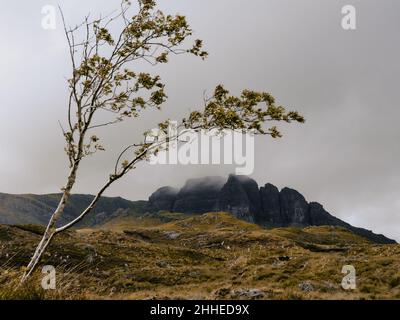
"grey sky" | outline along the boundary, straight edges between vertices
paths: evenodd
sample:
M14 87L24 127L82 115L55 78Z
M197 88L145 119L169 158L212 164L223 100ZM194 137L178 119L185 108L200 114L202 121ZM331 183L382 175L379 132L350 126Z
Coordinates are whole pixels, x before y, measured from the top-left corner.
M94 193L103 182L111 168L116 154L124 145L138 140L140 133L166 118L178 119L202 103L203 90L212 91L216 84L223 83L236 94L243 88L270 91L282 105L295 108L306 116L308 123L284 129L284 139L273 141L264 137L256 140L256 165L253 177L261 184L270 182L281 188L287 186L297 189L310 201L319 201L331 213L355 225L368 228L400 240L400 184L399 107L400 45L398 39L400 27L400 2L396 0L327 0L162 0L159 5L167 12L185 14L198 37L203 39L211 57L204 62L192 57L173 58L169 65L151 71L160 73L167 84L169 99L162 112L147 112L139 119L108 130L104 139L107 152L88 159L81 172L75 192ZM34 1L3 3L0 13L0 28L2 43L0 89L0 192L17 193L42 193L57 192L63 184L67 170L62 137L57 120L64 121L67 91L65 81L70 72L65 41L58 16L58 27L55 31L43 30L41 26L41 9L43 5L60 3L69 22L76 23L86 14L108 13L119 5L119 0L61 1ZM117 195L132 199L146 199L151 192L161 185L181 186L187 178L209 175L226 175L234 170L229 166L159 166L140 165L138 169L110 189L107 195ZM348 3L357 8L357 31L344 31L341 27L341 7Z

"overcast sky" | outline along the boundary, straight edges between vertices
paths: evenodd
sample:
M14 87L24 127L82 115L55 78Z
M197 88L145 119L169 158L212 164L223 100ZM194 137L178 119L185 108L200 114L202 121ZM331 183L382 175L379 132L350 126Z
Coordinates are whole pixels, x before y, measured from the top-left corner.
M396 0L249 0L161 0L160 7L167 12L186 15L197 37L202 38L211 56L204 62L189 56L171 59L170 65L149 71L160 73L167 84L168 101L161 112L146 112L140 120L129 121L121 126L98 132L104 141L107 152L88 159L82 169L74 192L94 193L105 180L113 165L116 153L125 145L136 141L142 132L165 118L178 119L201 104L204 90L210 91L221 82L235 94L246 88L271 92L281 104L296 109L306 116L306 125L294 125L284 130L284 139L273 141L266 137L257 138L255 171L252 177L262 184L269 182L281 188L287 186L297 189L310 201L319 201L331 213L351 223L400 240L400 158L399 97L400 59L400 1ZM94 15L107 13L118 7L119 0L61 1L35 0L23 2L3 1L0 13L1 52L0 67L0 193L57 193L64 182L67 171L63 140L57 120L65 121L67 89L65 80L71 73L59 15L56 30L44 30L41 26L41 6L61 4L68 23L77 23L89 12ZM132 199L147 199L151 192L163 185L181 186L187 178L209 175L227 175L235 169L230 166L153 166L145 164L113 186L107 194ZM341 7L351 3L357 10L357 30L345 31L341 26Z

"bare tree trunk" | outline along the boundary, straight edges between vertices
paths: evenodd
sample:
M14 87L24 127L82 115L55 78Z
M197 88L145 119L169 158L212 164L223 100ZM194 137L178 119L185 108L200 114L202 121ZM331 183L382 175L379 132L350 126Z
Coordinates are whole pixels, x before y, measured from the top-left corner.
M56 209L52 215L49 221L41 240L38 245L29 263L21 280L22 283L27 279L34 270L42 255L56 233L56 223L64 211L66 205L69 199L72 188L75 183L76 179L76 175L79 163L80 162L76 162L71 169L66 187L64 189L62 196L58 205Z

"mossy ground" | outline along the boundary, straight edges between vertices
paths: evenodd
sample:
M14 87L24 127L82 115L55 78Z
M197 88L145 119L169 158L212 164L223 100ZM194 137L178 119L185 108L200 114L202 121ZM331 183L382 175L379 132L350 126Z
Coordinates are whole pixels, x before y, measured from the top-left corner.
M42 290L40 268L26 286L18 286L19 278L40 236L37 228L27 227L0 226L0 299L247 299L251 298L264 299L400 299L400 245L375 245L341 228L327 227L312 227L304 229L286 228L267 230L234 218L229 214L215 213L198 216L172 215L166 213L160 217L127 218L109 222L100 228L71 231L57 237L41 261L41 265L54 265L57 271L57 290ZM341 286L342 279L345 275L341 273L343 265L354 265L357 273L357 289L345 291Z

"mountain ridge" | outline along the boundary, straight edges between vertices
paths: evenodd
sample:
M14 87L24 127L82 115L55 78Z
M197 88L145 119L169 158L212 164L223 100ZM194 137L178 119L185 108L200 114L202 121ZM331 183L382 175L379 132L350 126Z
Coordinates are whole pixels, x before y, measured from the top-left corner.
M256 181L246 176L239 176L231 174L221 188L220 177L207 177L188 180L184 186L180 189L169 187L161 187L150 196L146 209L151 212L167 211L194 214L203 214L209 212L228 212L241 219L266 227L301 227L329 225L343 227L376 243L386 244L397 242L382 235L376 234L369 230L352 226L348 223L339 219L327 212L319 202L307 202L303 195L296 190L286 187L280 190L269 182L260 188ZM205 187L213 184L209 181L218 181L212 188Z
M15 195L4 193L0 193L0 224L32 224L45 225L48 221L55 208L56 208L61 197L61 193L46 194L42 195L28 194ZM84 218L77 226L86 226L90 227L101 223L113 216L118 216L130 210L135 210L142 213L142 208L145 204L145 201L132 201L124 199L120 197L102 197L95 208L93 213ZM73 194L71 197L62 216L57 224L59 226L72 220L78 216L89 204L93 200L94 196L85 194Z
M186 184L181 188L175 188L168 186L160 188L150 195L148 201L132 201L117 197L102 197L92 213L82 220L76 227L95 227L103 224L113 219L130 216L138 216L148 213L156 215L163 211L196 215L212 212L228 212L240 219L268 228L321 226L325 225L343 227L377 244L391 244L397 242L382 235L376 234L369 230L355 227L335 217L325 210L323 206L316 202L308 202L301 193L293 189L285 187L280 190L272 184L268 183L263 186L259 187L256 181L246 176L231 175L227 178L218 177L207 177L187 180ZM31 194L16 195L4 193L0 193L0 224L30 224L45 225L56 207L61 197L61 193L39 195ZM89 204L94 196L85 194L76 194L71 196L71 200L68 204L62 217L57 225L62 225L76 218Z

